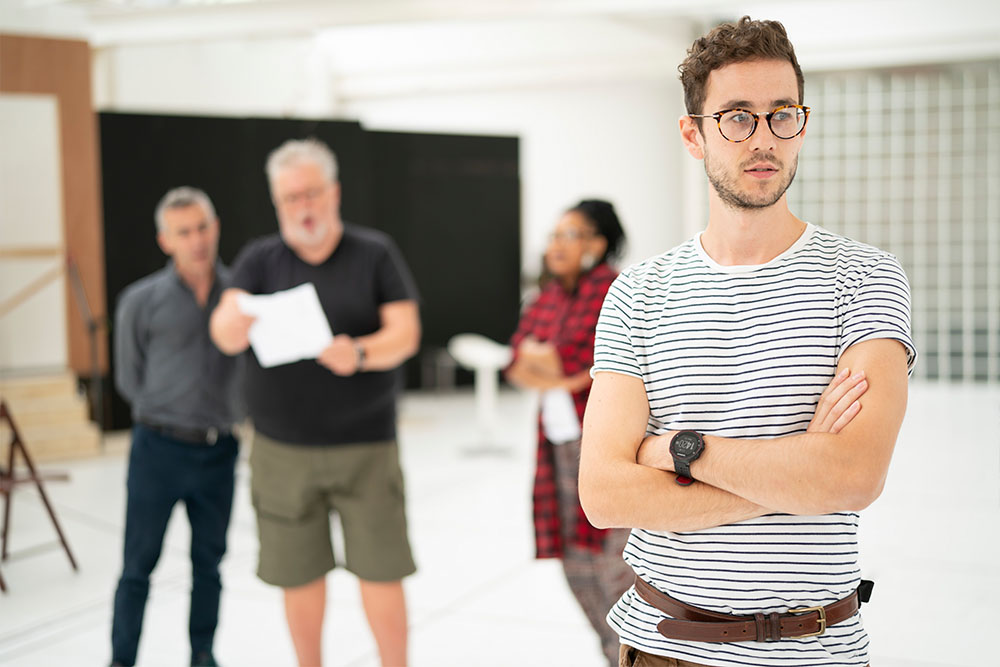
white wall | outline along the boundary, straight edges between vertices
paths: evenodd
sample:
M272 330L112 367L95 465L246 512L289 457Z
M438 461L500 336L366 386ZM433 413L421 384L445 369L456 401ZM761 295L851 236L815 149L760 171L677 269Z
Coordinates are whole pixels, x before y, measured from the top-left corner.
M0 249L11 250L30 248L57 249L63 246L59 134L57 100L53 95L0 95L0 193ZM67 361L67 342L64 279L58 277L29 299L0 318L0 371L21 370L37 368L65 368ZM0 304L63 263L61 254L53 257L31 258L0 257Z
M311 38L277 38L273 39L236 39L202 42L121 46L94 50L94 102L97 109L140 112L245 116L322 116L331 114L330 77Z
M615 203L629 239L625 264L671 247L681 239L680 142L673 127L680 112L679 87L666 83L630 82L619 84L561 87L544 90L524 90L367 100L347 105L347 110L371 129L516 135L520 137L522 192L522 254L526 276L537 275L547 236L562 211L583 197L605 198Z

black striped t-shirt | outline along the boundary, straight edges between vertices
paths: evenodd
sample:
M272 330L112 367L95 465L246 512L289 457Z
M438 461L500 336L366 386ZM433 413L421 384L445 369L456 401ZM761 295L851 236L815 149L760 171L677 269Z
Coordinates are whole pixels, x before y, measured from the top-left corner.
M611 285L597 328L594 372L609 371L635 376L644 382L650 409L648 435L687 429L729 438L771 438L804 432L844 350L858 342L880 338L897 339L906 347L910 371L917 356L910 336L910 305L907 278L894 256L809 224L795 244L765 265L720 266L703 251L699 236L663 254L629 268ZM692 605L733 614L783 612L790 608L826 605L848 596L859 584L856 513L846 512L820 516L773 515L686 534L633 529L624 557L637 574L667 594ZM859 614L829 629L822 637L766 643L748 642L716 644L668 640L655 629L663 615L629 590L611 610L607 619L626 643L647 652L720 667L835 665L863 667L868 664L868 640Z

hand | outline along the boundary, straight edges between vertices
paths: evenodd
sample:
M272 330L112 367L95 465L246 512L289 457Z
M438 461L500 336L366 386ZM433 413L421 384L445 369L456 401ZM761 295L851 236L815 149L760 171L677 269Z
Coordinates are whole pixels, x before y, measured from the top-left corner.
M518 347L518 357L536 372L542 374L557 377L562 376L562 366L557 349L551 343L541 342L530 336L524 339Z
M317 359L317 362L328 369L336 375L345 376L353 375L359 370L360 360L359 354L354 341L349 335L341 334L334 337L330 344L323 350Z
M863 370L852 374L848 368L843 368L833 379L822 394L816 408L814 416L807 428L807 432L829 433L834 434L838 433L861 411L861 405L858 399L869 387Z
M589 369L573 375L564 377L560 383L561 388L572 393L580 392L587 388L592 384Z
M238 300L238 295L247 293L242 290L231 288L224 291L216 308L211 317L211 323L212 337L221 351L231 355L241 352L249 347L249 341L248 336L250 327L257 320L255 316L245 314L239 307Z

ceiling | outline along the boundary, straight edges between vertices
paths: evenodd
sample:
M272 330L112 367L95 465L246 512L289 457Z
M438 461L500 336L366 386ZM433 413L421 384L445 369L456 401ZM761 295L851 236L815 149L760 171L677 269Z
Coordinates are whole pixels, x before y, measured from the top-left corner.
M443 44L483 31L508 30L511 37L504 47L513 52L525 31L532 37L535 51L549 40L560 42L560 26L589 26L577 47L584 53L604 43L599 30L608 31L607 44L629 45L629 41L675 43L678 34L692 36L717 22L745 15L779 18L789 30L804 68L850 67L860 63L910 63L1000 57L1000 3L993 0L829 0L439 0L0 0L0 31L86 37L96 48L173 43L312 37L356 34L376 28L403 40L412 35L433 35Z

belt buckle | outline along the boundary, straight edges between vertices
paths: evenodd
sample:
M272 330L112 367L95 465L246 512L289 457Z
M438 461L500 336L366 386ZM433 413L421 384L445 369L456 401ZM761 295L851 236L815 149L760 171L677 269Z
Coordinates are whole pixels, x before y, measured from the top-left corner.
M208 445L213 445L218 441L219 432L217 428L211 427L206 431L206 441Z
M825 608L820 606L800 608L790 609L786 613L795 615L808 613L813 611L817 612L819 616L818 621L820 627L819 631L801 635L797 635L789 637L798 639L819 636L824 634L827 628L827 621Z

